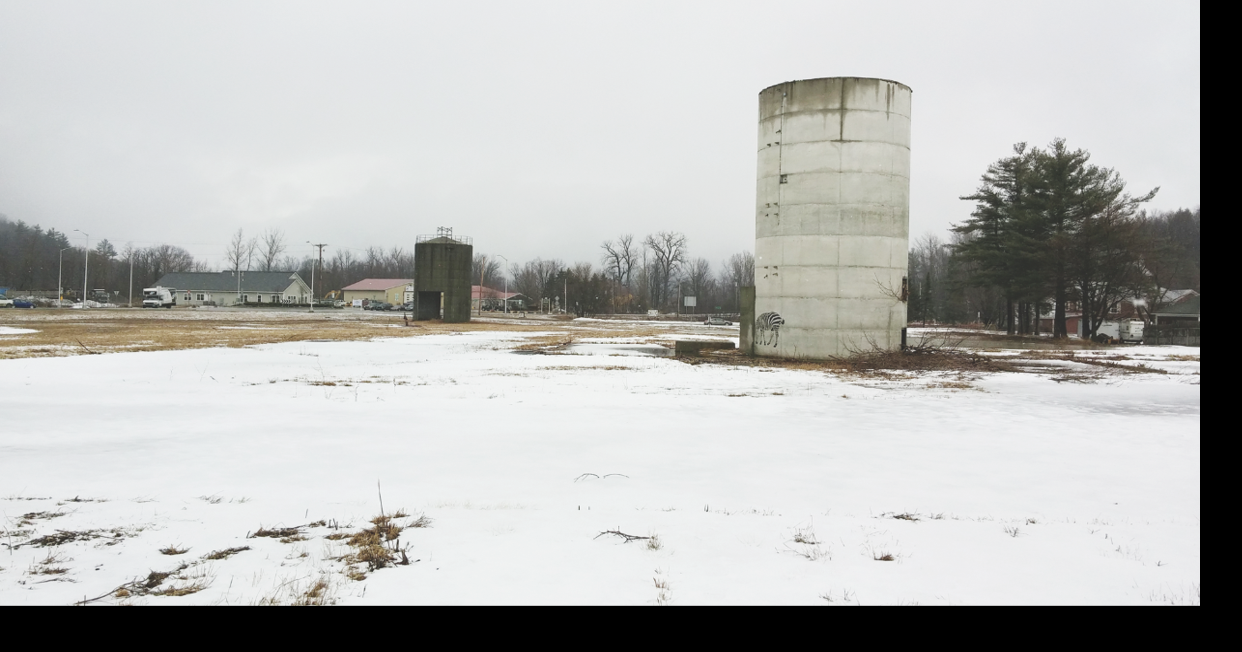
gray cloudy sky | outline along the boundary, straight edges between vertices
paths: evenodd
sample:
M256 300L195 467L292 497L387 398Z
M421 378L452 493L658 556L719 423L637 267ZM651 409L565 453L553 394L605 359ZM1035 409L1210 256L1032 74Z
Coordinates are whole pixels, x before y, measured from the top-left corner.
M475 238L476 249L520 261L538 256L597 262L600 241L620 233L678 229L688 235L692 254L714 261L753 245L758 91L782 81L829 76L873 76L897 80L913 88L911 237L944 230L970 211L957 197L972 191L983 169L1021 139L1041 146L1058 135L1091 152L1095 163L1118 169L1135 193L1162 186L1152 208L1194 207L1200 203L1200 8L1198 2L634 2L77 2L0 0L0 214L67 231L77 228L120 245L177 244L219 266L231 232L282 228L291 242L326 242L338 247L412 246L415 236L445 224Z

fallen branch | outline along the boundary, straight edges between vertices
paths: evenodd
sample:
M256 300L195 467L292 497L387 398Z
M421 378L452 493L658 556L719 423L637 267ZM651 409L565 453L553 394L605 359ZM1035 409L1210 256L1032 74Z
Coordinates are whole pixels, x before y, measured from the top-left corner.
M91 350L87 347L79 340L75 340L83 349L87 351L88 354L96 355L101 354L100 352L96 352Z
M648 540L652 537L632 535L616 530L611 530L609 531L604 531L599 533L593 540L605 535L612 535L620 537L624 539L624 543L628 543L635 540Z

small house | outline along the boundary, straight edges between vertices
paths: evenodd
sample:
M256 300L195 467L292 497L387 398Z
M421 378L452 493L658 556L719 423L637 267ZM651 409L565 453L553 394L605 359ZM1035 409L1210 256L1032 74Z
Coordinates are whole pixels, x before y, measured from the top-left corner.
M221 306L250 303L284 305L309 303L312 291L296 272L282 271L273 272L245 271L235 272L230 270L222 272L179 272L166 274L159 279L157 286L176 289L177 304L194 306L209 305Z
M348 303L361 300L380 301L398 305L411 301L413 297L407 297L407 291L412 292L413 279L366 279L342 288L343 299Z

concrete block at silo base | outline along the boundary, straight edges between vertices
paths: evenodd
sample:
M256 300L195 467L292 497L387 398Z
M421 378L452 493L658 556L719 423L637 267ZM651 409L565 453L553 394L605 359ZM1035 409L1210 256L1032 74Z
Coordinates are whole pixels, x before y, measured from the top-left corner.
M732 350L736 348L732 341L709 341L687 340L675 340L675 355L695 355L705 351L720 350Z

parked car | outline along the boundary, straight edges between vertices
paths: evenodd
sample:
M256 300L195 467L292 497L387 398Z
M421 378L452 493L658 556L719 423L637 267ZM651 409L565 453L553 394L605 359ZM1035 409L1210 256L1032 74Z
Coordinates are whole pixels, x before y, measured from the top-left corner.
M14 301L10 299L4 297L0 297L0 308L10 307L14 307Z
M704 325L719 326L729 326L733 325L732 322L718 317L708 317L703 323Z
M17 299L13 301L13 308L24 308L33 309L36 305L31 301Z
M399 308L400 310L406 312L412 312L414 309L414 305L411 301L403 304Z

